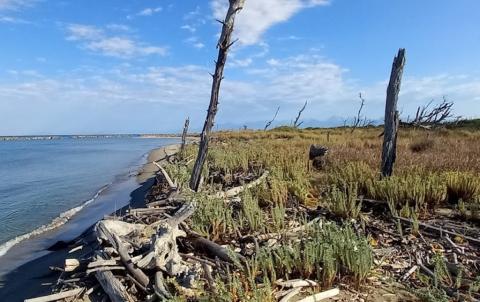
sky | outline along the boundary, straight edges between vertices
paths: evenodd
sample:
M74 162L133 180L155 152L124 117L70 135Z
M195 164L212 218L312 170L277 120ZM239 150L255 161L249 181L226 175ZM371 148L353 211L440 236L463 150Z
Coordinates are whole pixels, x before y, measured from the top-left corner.
M308 126L329 126L352 120L360 104L359 92L365 100L364 115L371 120L383 119L386 89L393 59L399 48L406 48L407 61L398 105L403 119L415 114L416 108L431 101L440 102L444 96L455 103L454 114L469 117L480 117L480 0L396 0L246 0L244 9L237 17L234 35L238 41L230 52L221 89L216 128L263 127L280 106L277 123L290 124L305 101L309 101L302 117ZM228 0L141 0L133 1L111 0L0 0L0 135L11 135L181 132L185 117L190 116L193 131L201 129L210 97L211 83L220 25L215 19L223 19Z

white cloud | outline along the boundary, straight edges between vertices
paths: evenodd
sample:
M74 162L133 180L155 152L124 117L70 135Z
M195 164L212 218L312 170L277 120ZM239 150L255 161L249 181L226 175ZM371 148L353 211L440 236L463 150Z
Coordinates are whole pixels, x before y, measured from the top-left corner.
M32 23L23 19L9 16L0 16L0 23L20 24L30 24Z
M158 55L165 56L168 50L164 47L153 46L138 42L128 37L111 35L102 29L94 26L78 24L70 24L67 28L68 33L67 40L81 42L82 47L94 52L109 56L127 59L139 56ZM117 30L120 28L116 25L114 29ZM112 29L112 25L110 25L109 28Z
M104 118L112 117L112 109L123 106L139 106L147 108L160 108L157 114L179 121L186 115L190 115L200 122L208 103L211 86L210 68L191 65L174 67L160 66L141 68L127 64L123 64L110 70L94 69L86 69L68 72L53 77L40 74L34 71L15 70L10 72L13 81L7 79L0 81L0 107L5 108L13 106L22 107L36 106L47 112L63 106L67 110L76 110L77 106L106 107L105 112L98 113ZM358 109L358 94L361 90L366 100L365 113L368 118L374 119L383 117L388 74L382 80L367 86L361 85L349 76L348 70L315 54L307 54L284 58L271 58L276 64L262 64L262 68L249 68L237 70L236 74L246 71L241 77L235 78L227 72L221 88L220 99L219 123L230 121L240 123L271 119L272 111L281 106L278 120L290 121L306 99L310 102L304 114L305 119L325 120L333 116L346 118L353 117ZM480 114L480 77L444 74L422 77L406 76L402 84L399 105L404 117L414 114L416 107L434 99L440 100L443 95L455 102L454 114L470 117Z
M40 0L0 0L0 11L5 10L18 10L22 8L29 7L33 6L35 3L39 1Z
M199 38L195 36L193 36L184 40L186 43L192 45L194 48L201 49L205 47L205 44L199 40Z
M146 8L136 14L139 16L152 16L154 14L162 11L162 7L156 7L154 8Z
M239 14L236 19L236 24L235 28L236 34L239 38L241 43L245 45L250 45L258 43L262 39L262 35L272 26L286 21L303 9L316 6L329 4L330 0L264 0L258 1L246 1L245 7ZM228 6L228 0L212 0L211 4L215 18L223 20Z
M196 31L196 27L195 27L191 25L186 24L186 25L181 26L181 30L182 29L186 30L192 33L195 33Z

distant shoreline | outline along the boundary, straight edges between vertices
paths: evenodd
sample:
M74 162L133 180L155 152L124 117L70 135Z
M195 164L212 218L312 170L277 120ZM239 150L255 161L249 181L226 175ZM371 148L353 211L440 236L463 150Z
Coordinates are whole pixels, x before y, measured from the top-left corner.
M42 135L10 136L0 136L0 141L8 141L31 140L50 140L73 139L101 139L124 138L179 138L182 136L178 134L101 134L97 135Z

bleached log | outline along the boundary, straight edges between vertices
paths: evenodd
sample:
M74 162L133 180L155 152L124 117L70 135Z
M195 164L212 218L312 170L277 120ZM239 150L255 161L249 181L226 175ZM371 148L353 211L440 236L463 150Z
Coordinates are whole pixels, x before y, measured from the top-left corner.
M67 259L69 258L65 259L65 266L64 271L67 272L71 272L77 269L80 265L80 261L77 259Z
M100 271L106 271L121 270L125 270L125 267L123 266L100 266L98 267L97 267L89 269L86 270L86 274L89 275L92 273Z
M166 287L164 277L163 279L163 274L161 271L157 271L155 275L155 279L154 288L155 294L162 300L167 300L172 298L172 296Z
M279 286L290 288L303 287L311 287L318 286L318 283L314 281L310 280L296 279L292 279L294 280L280 281L276 281L275 284Z
M158 227L157 235L155 234L153 243L150 252L143 258L137 262L138 267L154 269L155 268L163 270L172 276L176 276L188 271L188 266L185 265L178 251L176 239L178 237L185 237L186 233L178 228L178 225L194 213L195 207L195 203L191 203L185 205L175 213L175 215L165 220L157 222L148 227Z
M290 302L292 298L299 294L301 290L301 288L299 287L295 288L293 288L287 292L279 302Z
M155 164L159 169L165 178L168 184L172 189L177 187L175 185L166 171L161 165L154 161L153 164Z
M226 191L216 193L213 197L220 198L226 198L233 197L241 193L246 190L254 187L257 186L265 180L269 174L269 171L265 171L260 177L253 181L249 183L242 186L235 187Z
M111 271L99 271L95 273L95 276L99 282L102 287L104 291L108 296L112 302L132 302L134 301L125 288L121 282L113 275Z
M80 295L85 289L86 288L79 288L75 289L58 293L46 296L38 297L37 298L25 299L24 302L45 302L62 300L68 298Z
M296 302L317 302L326 299L331 298L339 294L340 292L338 288L334 288L320 293L315 294L305 298L298 301Z
M108 260L99 260L92 262L88 263L87 267L89 268L93 268L103 266L114 266L119 264L118 260L110 259Z

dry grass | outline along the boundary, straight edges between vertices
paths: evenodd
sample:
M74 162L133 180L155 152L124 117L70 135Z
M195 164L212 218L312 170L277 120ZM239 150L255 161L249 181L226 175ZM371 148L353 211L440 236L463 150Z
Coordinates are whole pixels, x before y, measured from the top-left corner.
M204 191L193 196L198 201L198 209L190 223L196 231L220 243L225 243L240 236L250 234L282 233L291 228L291 224L298 225L304 223L304 217L293 211L301 205L311 207L324 206L344 221L360 218L361 204L358 197L388 201L394 212L416 219L436 207L457 204L464 216L477 214L480 197L480 133L461 130L442 130L429 133L427 138L432 142L418 143L427 136L424 130L402 129L399 133L397 160L394 171L394 176L388 179L380 179L379 171L382 139L378 128L359 129L353 134L347 129L330 129L304 130L284 128L264 131L219 132L214 135L203 176L205 180ZM232 280L217 280L220 295L224 301L268 301L273 298L270 284L277 278L313 278L327 287L337 280L340 266L356 284L360 284L370 272L372 260L371 250L367 239L347 226L330 226L321 230L312 231L306 241L283 242L278 248L257 247L246 271L237 271L229 275ZM208 197L209 192L243 184L242 176L253 180L266 170L270 172L268 179L261 185L241 195L238 203ZM310 167L308 151L311 144L325 145L330 149L324 170L318 171ZM168 171L181 185L186 186L193 162L186 166L174 168L170 167ZM196 156L196 146L188 146L186 158ZM351 250L362 251L354 255L349 254ZM258 287L259 279L262 286Z

